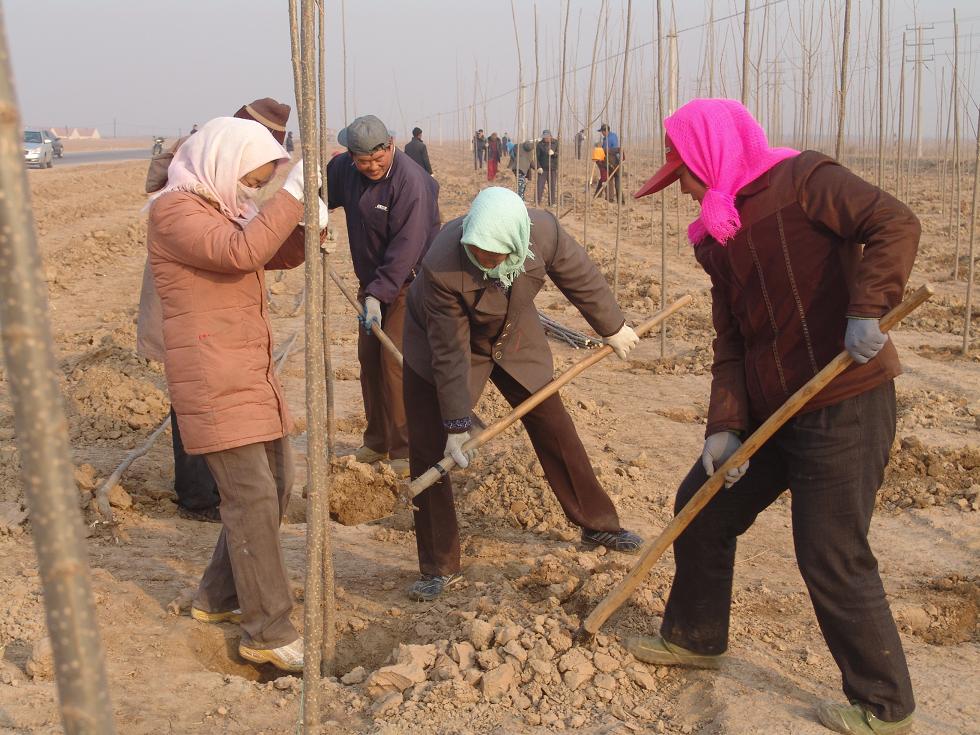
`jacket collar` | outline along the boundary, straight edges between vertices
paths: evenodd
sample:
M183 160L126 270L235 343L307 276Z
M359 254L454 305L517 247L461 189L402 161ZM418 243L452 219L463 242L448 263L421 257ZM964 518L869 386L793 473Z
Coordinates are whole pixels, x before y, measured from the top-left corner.
M771 168L754 180L745 185L736 193L736 197L747 197L752 196L762 191L770 186L771 180Z

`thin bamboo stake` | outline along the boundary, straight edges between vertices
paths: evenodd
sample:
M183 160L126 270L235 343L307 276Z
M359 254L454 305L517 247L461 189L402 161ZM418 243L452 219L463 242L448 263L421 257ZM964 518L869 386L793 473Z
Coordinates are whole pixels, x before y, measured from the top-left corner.
M788 399L757 429L745 441L708 479L658 536L645 544L641 550L640 558L619 584L598 604L583 622L576 634L576 640L585 641L595 635L607 619L623 604L643 581L650 570L666 550L724 485L726 473L748 461L776 431L805 406L807 402L853 362L848 351L842 351ZM887 332L934 293L929 285L924 285L880 320L880 329Z
M851 0L845 0L845 7L840 72L840 79L838 109L838 124L835 151L835 158L843 164L844 142L844 131L846 116L847 76L847 69L850 33Z
M21 464L21 475L30 518L52 651L62 725L67 735L112 735L115 730L102 649L97 622L68 443L67 426L55 365L42 272L22 154L20 118L13 86L4 16L0 10L0 150L0 329Z
M321 648L321 670L328 676L335 674L336 660L336 637L337 621L331 531L329 517L330 497L332 489L331 463L335 453L335 428L334 379L331 350L332 337L330 283L323 275L330 271L330 252L320 243L321 316L323 373L325 380L326 458L321 503L324 513L322 524L322 563L321 576L323 587L323 636ZM319 12L317 20L319 131L321 136L325 136L327 128L326 95L325 0L318 0ZM328 157L325 142L322 138L318 141L319 163L322 176L326 175Z
M626 105L628 78L628 65L632 24L632 0L628 0L627 7L626 30L622 76L622 91L620 103L619 141L620 147L620 163L618 167L622 167L626 157L624 152L625 148L624 142L626 119ZM620 190L617 194L617 208L616 229L614 251L613 278L613 297L618 299L620 246L622 221L623 197Z
M976 151L973 190L973 195L968 256L968 277L966 289L965 315L962 350L963 354L967 354L969 350L972 312L972 293L974 282L975 265L974 250L978 210L978 200L980 200L980 155L980 107L978 107L978 117Z

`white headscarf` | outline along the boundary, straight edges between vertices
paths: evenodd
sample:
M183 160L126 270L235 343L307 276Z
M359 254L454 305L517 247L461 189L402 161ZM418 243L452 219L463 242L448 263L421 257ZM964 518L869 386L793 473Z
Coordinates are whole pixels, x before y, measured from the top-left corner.
M237 193L240 177L273 160L279 165L289 162L289 154L271 135L268 130L258 122L230 117L219 117L209 121L180 145L169 167L167 185L151 198L151 202L164 193L175 191L190 191L214 203L225 216L241 223L251 220L259 211L251 200L242 200Z

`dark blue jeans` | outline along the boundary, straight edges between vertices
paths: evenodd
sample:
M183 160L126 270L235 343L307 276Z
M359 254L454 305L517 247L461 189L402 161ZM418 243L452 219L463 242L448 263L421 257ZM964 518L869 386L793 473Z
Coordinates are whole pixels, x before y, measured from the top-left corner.
M175 413L171 408L171 423L175 476L174 486L178 505L186 509L196 511L207 510L217 507L220 503L220 498L215 480L203 455L188 455L183 446Z
M751 460L747 474L731 488L720 491L674 543L676 571L660 632L666 640L702 654L721 654L727 647L736 540L785 489L791 491L793 536L797 561L823 634L842 675L844 694L850 699L867 704L880 719L897 722L915 709L906 660L867 536L878 492L895 433L895 384L890 381L867 392L825 408L795 416L774 435ZM675 501L676 514L707 479L699 458L681 485Z

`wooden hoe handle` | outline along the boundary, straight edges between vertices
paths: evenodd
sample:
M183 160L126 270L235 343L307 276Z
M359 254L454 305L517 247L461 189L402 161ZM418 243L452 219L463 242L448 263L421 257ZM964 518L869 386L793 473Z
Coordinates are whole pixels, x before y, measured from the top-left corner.
M839 354L794 394L754 432L743 443L708 479L691 499L663 530L659 536L645 544L635 565L619 584L598 604L585 620L576 635L581 641L593 637L608 618L629 598L664 552L723 486L726 472L743 464L784 424L849 365L854 361L846 350ZM929 284L925 284L880 319L879 325L882 332L887 332L933 295L934 291Z
M403 366L403 356L396 346L384 331L379 324L372 323L372 333L381 343L397 360L399 365ZM354 308L360 317L364 315L364 307L349 290L335 270L330 269L330 275L342 293Z
M613 353L612 347L605 345L581 360L517 406L506 416L495 422L465 443L461 449L466 451L478 448L503 432L517 421L558 391L579 374ZM444 476L457 465L452 457L446 457L410 483L405 493L409 501ZM678 299L665 309L659 312L646 322L635 328L636 335L641 336L648 332L689 303L693 298L688 294Z

